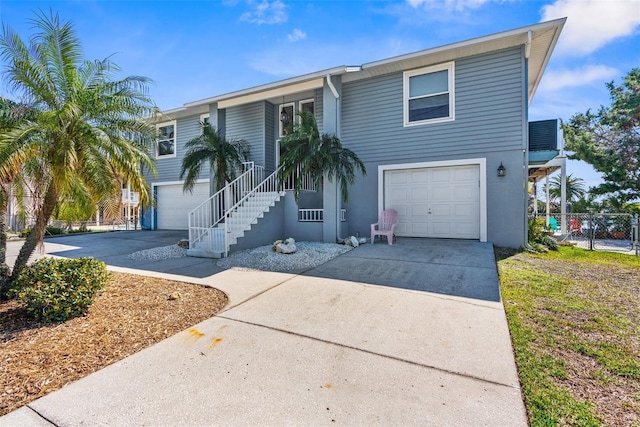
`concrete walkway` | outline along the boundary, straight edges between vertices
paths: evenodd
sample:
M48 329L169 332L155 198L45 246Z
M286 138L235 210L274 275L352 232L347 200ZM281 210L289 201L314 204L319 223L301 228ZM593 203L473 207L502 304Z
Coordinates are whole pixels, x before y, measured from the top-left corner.
M415 239L399 239L395 245L365 245L301 275L229 269L206 277L193 277L157 272L152 274L211 285L229 294L231 304L218 315L32 403L0 419L0 425L266 425L420 425L527 426L503 307L499 300L497 275L491 245L477 242Z

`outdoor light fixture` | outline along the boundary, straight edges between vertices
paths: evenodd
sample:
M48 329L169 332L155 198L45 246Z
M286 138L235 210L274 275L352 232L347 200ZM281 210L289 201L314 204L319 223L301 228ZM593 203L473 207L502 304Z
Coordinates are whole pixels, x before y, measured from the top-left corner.
M500 177L504 177L506 174L506 169L501 162L500 166L497 169L497 176Z
M290 120L285 108L285 99L283 95L282 100L282 108L280 114L280 120L285 128L289 124L289 120Z

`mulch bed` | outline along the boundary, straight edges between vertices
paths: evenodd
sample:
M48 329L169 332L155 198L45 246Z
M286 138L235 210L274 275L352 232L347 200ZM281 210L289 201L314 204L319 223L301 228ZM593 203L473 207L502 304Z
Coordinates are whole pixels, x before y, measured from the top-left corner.
M0 416L145 348L208 318L212 317L225 306L228 300L224 293L213 288L161 279L112 272L110 282L85 315L59 324L43 324L28 319L24 310L16 300L0 303Z

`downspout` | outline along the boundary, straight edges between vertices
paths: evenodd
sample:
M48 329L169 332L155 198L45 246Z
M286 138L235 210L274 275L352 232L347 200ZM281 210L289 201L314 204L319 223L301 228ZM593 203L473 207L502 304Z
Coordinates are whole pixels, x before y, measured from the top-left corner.
M526 135L525 140L525 146L523 150L523 165L525 181L525 188L527 188L528 176L528 163L529 141L528 107L530 102L530 98L531 94L527 85L527 90L525 90L526 100L524 107L525 114L524 133ZM532 37L532 31L527 31L527 40L525 41L524 52L525 61L524 62L524 82L528 82L528 61L530 56ZM524 236L525 248L530 249L528 238L528 223L526 214L528 210L528 199L525 203L525 234ZM537 212L537 194L534 194L534 212Z
M338 243L342 243L345 239L341 237L341 202L338 182L336 180L336 235ZM327 84L333 95L335 99L336 105L336 134L339 125L338 120L338 104L339 94L336 89L332 82L331 78L331 74L327 74L326 77Z
M329 87L336 100L336 102L339 97L339 95L335 87L332 82L330 74L327 74L326 77L327 84Z

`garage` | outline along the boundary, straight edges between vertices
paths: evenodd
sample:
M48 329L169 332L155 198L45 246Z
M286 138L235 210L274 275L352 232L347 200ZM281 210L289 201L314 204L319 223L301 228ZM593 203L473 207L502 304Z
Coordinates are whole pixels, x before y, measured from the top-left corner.
M209 196L209 183L197 183L193 189L193 193L187 192L183 192L182 184L162 185L157 185L157 198L156 202L157 222L157 229L166 230L188 230L188 216L189 212L206 200Z
M480 239L480 167L476 164L455 166L388 170L384 170L384 208L397 210L400 222L394 231L397 236L412 237Z

